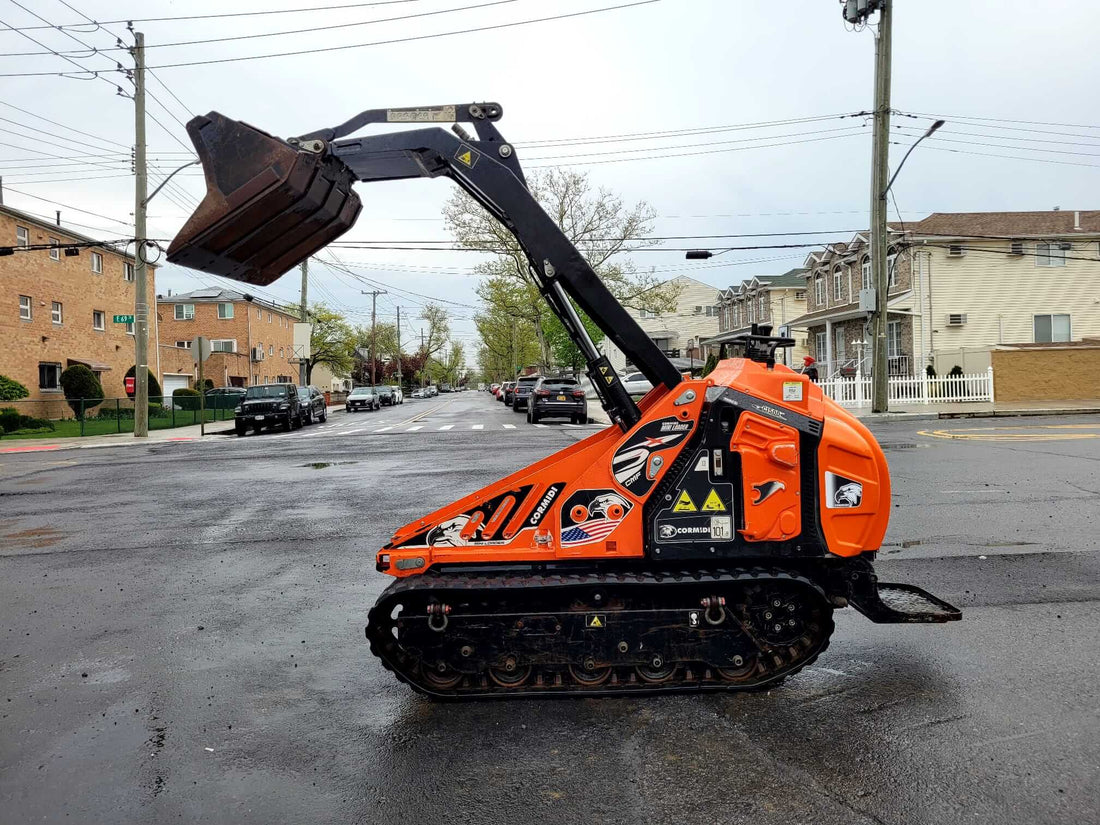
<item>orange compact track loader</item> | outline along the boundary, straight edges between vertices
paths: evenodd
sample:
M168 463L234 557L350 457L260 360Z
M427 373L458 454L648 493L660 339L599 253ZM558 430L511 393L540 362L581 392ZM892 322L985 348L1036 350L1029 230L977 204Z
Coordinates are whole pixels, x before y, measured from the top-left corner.
M528 190L515 149L495 127L503 112L495 102L364 112L340 126L282 140L213 112L187 124L203 165L209 192L167 251L173 263L266 286L351 227L361 208L352 183L422 177L449 177L517 237L543 296L586 358L587 374L614 425L397 530L376 556L377 570L396 578L370 609L365 633L372 651L400 679L423 693L448 697L587 695L752 689L773 685L815 660L829 643L835 609L852 606L874 622L942 622L960 619L960 611L917 587L878 582L871 563L887 529L891 488L884 454L869 431L803 375L775 363L775 349L794 344L763 326L737 340L743 356L724 360L704 379L684 378L613 296ZM587 334L575 308L579 306L654 385L637 404ZM438 124L369 136L348 137L367 124Z

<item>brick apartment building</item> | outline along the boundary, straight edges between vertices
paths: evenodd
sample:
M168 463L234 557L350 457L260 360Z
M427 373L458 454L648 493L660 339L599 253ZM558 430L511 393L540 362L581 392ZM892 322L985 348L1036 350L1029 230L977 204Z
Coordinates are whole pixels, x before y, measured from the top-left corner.
M193 386L197 373L191 351L192 340L201 335L211 340L213 353L204 365L204 376L218 386L246 386L263 383L297 381L298 367L293 355L293 332L299 316L277 305L233 290L209 288L182 294L157 296L157 312L159 331L159 347L165 395L177 388Z
M134 363L134 325L113 323L113 315L133 315L135 299L135 258L108 246L64 248L66 244L86 243L94 239L38 217L0 205L0 247L57 244L59 248L15 252L0 259L0 372L28 387L30 400L61 401L64 397L58 381L62 371L73 364L86 364L98 375L107 398L125 397L124 374ZM155 271L152 266L147 269L148 295L155 294ZM158 372L155 357L150 364L151 372ZM155 325L149 331L155 337Z

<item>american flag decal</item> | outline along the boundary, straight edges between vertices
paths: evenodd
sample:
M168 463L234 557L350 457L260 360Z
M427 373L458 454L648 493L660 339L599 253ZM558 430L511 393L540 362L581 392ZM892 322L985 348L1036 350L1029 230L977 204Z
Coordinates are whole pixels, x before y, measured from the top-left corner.
M621 523L621 519L617 520L612 520L605 518L598 518L584 523L583 526L574 526L564 531L561 536L561 543L563 547L579 545L601 540L607 536Z

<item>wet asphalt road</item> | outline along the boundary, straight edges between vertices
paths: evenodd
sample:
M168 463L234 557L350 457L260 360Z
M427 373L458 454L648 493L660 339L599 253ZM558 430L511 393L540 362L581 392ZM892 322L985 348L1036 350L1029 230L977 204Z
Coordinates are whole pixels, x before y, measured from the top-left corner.
M1100 823L1099 615L1100 421L1092 418L896 423L874 427L890 458L894 483L893 521L879 567L882 578L915 582L964 607L964 621L950 626L875 626L848 610L838 612L834 641L816 665L769 694L443 704L416 697L369 657L362 633L366 609L389 580L373 571L373 554L395 527L586 435L585 429L529 426L483 394L469 393L383 411L288 436L210 437L205 442L0 456L0 822L588 823ZM371 415L396 425L378 434Z

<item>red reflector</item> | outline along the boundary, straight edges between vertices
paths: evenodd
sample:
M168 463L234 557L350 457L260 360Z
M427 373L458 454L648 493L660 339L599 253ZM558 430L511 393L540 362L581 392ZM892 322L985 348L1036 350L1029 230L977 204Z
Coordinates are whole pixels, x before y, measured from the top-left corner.
M582 391L576 391L574 392L573 393L573 397L576 398L584 398L586 394Z
M541 390L535 393L535 394L540 397L548 397L552 394L549 391Z

